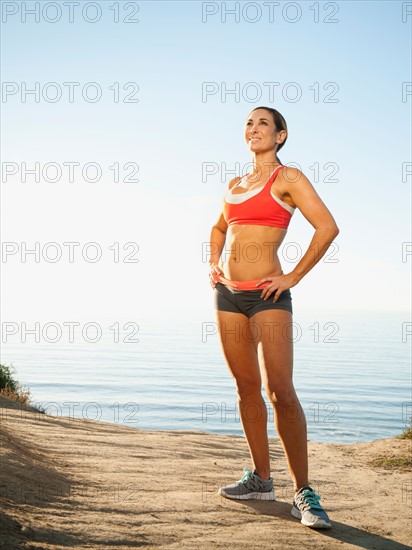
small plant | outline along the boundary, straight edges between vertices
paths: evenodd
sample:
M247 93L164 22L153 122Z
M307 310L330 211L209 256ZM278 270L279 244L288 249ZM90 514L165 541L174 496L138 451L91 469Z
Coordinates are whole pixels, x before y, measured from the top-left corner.
M410 425L405 427L404 431L398 436L397 437L401 439L412 439L412 416L410 419Z
M14 379L13 375L15 371L14 367L0 364L0 395L1 395L19 403L26 404L31 404L30 389L22 387L20 383ZM39 408L38 411L43 412Z
M390 457L384 456L386 457L378 457L369 462L373 466L381 467L385 469L412 470L412 458L404 456L396 456Z
M11 367L1 364L0 365L0 391L4 388L9 388L10 391L16 391L17 389L17 382L13 379L11 371Z

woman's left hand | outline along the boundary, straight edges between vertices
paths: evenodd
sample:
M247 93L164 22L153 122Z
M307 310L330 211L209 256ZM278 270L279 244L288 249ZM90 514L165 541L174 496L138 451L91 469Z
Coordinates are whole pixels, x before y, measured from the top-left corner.
M282 292L294 286L299 282L299 278L292 272L288 274L283 274L273 277L266 277L262 279L257 283L257 287L264 282L269 281L272 283L265 287L262 292L261 297L266 300L276 290L274 297L273 302L277 302L279 297Z

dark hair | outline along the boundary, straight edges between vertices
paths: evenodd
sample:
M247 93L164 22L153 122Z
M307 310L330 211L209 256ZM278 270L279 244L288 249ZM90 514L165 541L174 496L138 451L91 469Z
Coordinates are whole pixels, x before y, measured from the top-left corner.
M254 108L251 112L252 112L258 109L264 109L271 113L277 131L286 130L284 131L288 132L286 121L281 113L275 109L269 107L263 106ZM282 148L285 143L287 139L287 134L285 140L280 144L279 144L276 152L276 161L283 165L277 155L277 152Z

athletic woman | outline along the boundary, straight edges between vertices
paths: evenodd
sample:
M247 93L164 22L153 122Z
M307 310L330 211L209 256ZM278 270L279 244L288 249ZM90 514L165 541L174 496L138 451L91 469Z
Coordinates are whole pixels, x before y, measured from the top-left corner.
M223 205L223 210L211 232L210 282L214 290L214 300L220 340L228 367L235 381L241 420L253 464L253 469L244 468L244 474L239 481L219 489L219 494L232 499L255 499L276 500L270 468L267 426L267 410L261 391L262 381L267 395L274 410L275 426L284 450L295 491L291 514L305 525L314 528L330 528L332 523L320 504L320 496L309 486L306 419L292 382L293 362L293 346L289 330L292 325L292 298L290 290L308 273L323 256L339 231L332 215L304 174L298 169L282 165L277 154L286 141L288 135L286 121L277 110L267 107L256 107L247 117L244 136L252 156L252 169L246 176L233 179L229 182ZM289 222L297 207L316 231L307 250L291 273L283 273L277 252L286 234Z

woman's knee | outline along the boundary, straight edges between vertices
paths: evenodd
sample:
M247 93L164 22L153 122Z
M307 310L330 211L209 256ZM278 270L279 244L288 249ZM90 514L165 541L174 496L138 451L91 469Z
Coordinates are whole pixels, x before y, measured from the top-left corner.
M256 380L250 381L252 380L244 379L241 380L237 379L236 382L236 389L238 396L241 400L255 400L259 399L259 400L263 399L261 389L261 382Z
M267 384L265 387L266 394L273 405L282 406L287 406L299 403L293 384L291 383L279 383Z
M265 390L274 408L277 419L283 418L289 422L305 421L305 414L293 386L282 385L270 388Z

